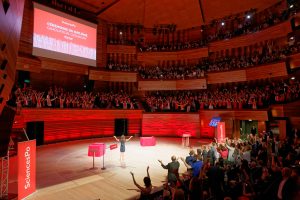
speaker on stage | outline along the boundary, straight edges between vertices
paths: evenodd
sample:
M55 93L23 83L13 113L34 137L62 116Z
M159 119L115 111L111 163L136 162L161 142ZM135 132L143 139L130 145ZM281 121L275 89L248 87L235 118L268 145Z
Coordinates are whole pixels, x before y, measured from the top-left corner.
M29 139L31 140L36 139L36 142L37 146L45 144L44 143L44 121L35 121L33 122L27 122L26 131Z
M9 143L10 141L10 136L13 124L16 111L12 108L8 106L5 106L2 111L2 113L0 116L0 157L3 157L7 155Z
M128 119L115 119L115 136L119 136L123 135L127 136L128 134Z

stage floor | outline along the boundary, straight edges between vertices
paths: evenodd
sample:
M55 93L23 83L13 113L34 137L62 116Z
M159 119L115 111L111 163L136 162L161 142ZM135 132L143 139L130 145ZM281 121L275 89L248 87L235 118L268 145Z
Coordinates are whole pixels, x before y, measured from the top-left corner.
M136 180L140 185L143 185L143 179L146 174L146 166L150 167L150 174L153 186L161 186L164 182L168 171L162 168L157 160L160 159L166 164L171 161L170 159L173 154L179 157L183 157L188 156L189 148L181 146L181 138L156 138L157 142L156 146L146 147L139 146L139 138L134 138L130 141L126 143L125 163L120 163L119 158L120 153L118 149L111 150L107 149L105 156L105 170L101 170L102 166L102 158L95 158L95 165L96 169L92 169L92 157L87 157L88 145L95 142L103 142L107 145L115 143L113 138L100 138L95 139L67 142L42 146L37 148L37 191L25 199L32 200L100 200L120 200L133 199L140 194L132 189L136 189L131 177L130 171L134 172ZM195 149L201 145L209 142L208 140L190 139L191 146ZM185 172L186 168L180 160L180 173Z

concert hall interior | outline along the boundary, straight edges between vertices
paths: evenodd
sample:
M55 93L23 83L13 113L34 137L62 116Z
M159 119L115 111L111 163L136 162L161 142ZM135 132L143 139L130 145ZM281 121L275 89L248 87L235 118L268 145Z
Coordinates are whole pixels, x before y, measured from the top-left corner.
M300 194L300 6L299 0L103 0L1 0L0 5L0 140L1 173L0 199L55 200L195 200L297 200Z

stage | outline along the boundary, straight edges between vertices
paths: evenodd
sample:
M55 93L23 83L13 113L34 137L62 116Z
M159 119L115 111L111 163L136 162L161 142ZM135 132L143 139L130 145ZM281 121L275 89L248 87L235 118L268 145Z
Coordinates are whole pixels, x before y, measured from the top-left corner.
M136 180L140 185L143 185L143 179L146 174L146 167L150 166L150 174L153 186L161 186L164 182L168 171L162 168L157 160L161 159L165 165L170 161L171 156L175 155L179 157L184 157L188 155L189 147L183 147L181 144L182 138L156 138L157 144L154 146L141 147L139 142L139 138L134 138L126 143L125 163L120 163L119 158L120 153L119 148L113 150L107 149L105 156L105 170L101 170L102 166L102 157L95 159L95 165L96 169L92 169L92 157L87 157L88 145L95 142L103 142L107 145L115 143L114 138L99 138L95 139L67 142L42 146L37 148L37 191L25 199L32 200L55 200L59 199L70 200L117 200L134 199L140 194L132 189L136 189L131 177L130 171L134 172ZM203 144L207 144L210 140L191 139L190 143L195 149ZM180 173L185 172L186 168L180 160Z

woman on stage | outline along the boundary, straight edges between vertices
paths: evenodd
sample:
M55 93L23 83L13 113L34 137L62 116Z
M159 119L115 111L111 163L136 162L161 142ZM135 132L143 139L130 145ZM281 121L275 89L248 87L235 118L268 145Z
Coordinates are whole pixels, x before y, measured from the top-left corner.
M114 137L116 141L120 143L120 162L124 162L125 161L124 157L125 149L125 143L129 141L133 136L130 136L127 140L126 137L123 135L122 134L119 140L115 135Z

